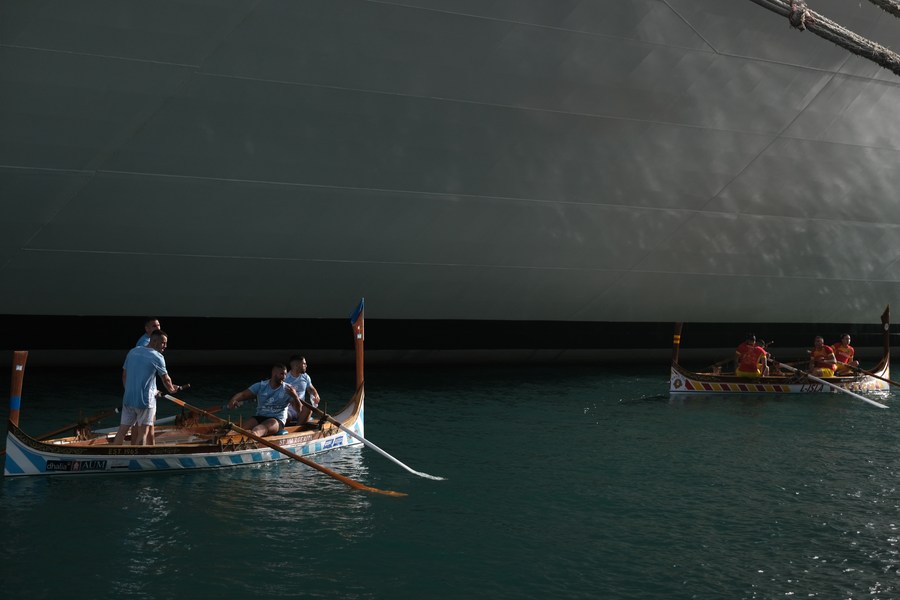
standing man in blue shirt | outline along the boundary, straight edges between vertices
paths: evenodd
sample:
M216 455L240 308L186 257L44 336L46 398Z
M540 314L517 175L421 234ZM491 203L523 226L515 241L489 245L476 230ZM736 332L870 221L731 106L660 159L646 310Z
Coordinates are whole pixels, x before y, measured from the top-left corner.
M161 330L161 325L159 319L155 318L148 318L144 323L145 334L140 337L137 342L135 347L140 347L147 346L149 343L151 334L157 330Z
M158 329L151 333L148 345L135 347L127 355L123 366L122 379L124 390L122 416L119 428L112 444L121 445L129 429L132 428L131 445L154 445L153 425L155 420L157 387L155 378L159 375L168 392L175 393L181 390L181 386L175 386L167 372L165 360L162 354L166 350L168 337L166 333Z

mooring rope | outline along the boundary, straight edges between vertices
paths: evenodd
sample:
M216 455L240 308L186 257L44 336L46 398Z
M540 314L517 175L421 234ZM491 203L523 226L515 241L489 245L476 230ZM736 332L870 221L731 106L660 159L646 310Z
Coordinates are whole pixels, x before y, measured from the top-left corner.
M896 17L900 17L900 2L893 0L868 0L873 4L881 8L885 11L891 14Z
M877 43L862 37L825 17L809 9L804 0L751 0L757 4L788 18L792 26L802 31L807 30L857 55L870 60L900 76L900 55ZM895 9L900 17L900 3L893 0L869 0L890 12ZM890 10L882 4L889 4L894 8Z

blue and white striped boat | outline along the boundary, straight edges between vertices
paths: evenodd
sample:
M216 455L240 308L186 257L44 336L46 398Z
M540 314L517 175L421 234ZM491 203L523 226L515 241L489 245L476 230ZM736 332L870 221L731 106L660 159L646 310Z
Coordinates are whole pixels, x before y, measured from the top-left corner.
M290 458L284 454L222 426L204 424L188 427L158 425L155 446L109 445L115 434L105 434L87 439L77 436L40 441L30 437L11 421L8 429L4 475L10 476L137 472L218 468L269 462ZM320 430L313 424L288 427L285 434L266 437L268 441L301 456L309 456L337 448L361 444L359 440L326 421ZM364 389L361 385L348 405L333 417L359 436L364 437L363 415Z
M111 445L114 433L82 431L76 436L44 440L35 439L20 429L19 424L22 384L27 356L27 351L15 351L4 472L6 476L97 474L210 469L264 463L293 457L308 464L302 458L342 447L368 443L364 438L364 387L362 379L363 321L362 302L350 319L355 332L357 390L347 405L340 411L318 421L288 427L279 435L257 438L230 423L202 423L156 426L155 445ZM209 418L219 419L205 412Z

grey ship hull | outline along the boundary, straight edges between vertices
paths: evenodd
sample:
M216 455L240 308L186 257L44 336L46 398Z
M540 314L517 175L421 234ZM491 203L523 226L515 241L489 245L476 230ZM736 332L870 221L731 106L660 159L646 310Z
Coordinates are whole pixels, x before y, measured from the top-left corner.
M368 298L371 319L544 323L669 322L867 323L900 293L900 243L898 82L894 76L812 35L791 30L785 21L747 0L492 1L400 0L393 2L346 0L125 3L8 1L0 5L0 131L0 187L5 214L0 223L0 315L38 316L327 319L342 318L360 296ZM866 3L819 1L814 9L890 47L900 40L893 18Z

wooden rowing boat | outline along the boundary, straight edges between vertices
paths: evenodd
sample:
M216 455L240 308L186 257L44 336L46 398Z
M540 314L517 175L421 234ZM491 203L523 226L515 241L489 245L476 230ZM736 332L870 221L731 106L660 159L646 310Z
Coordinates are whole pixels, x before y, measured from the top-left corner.
M739 377L734 373L694 372L685 368L678 363L682 324L676 323L673 345L673 351L670 380L670 394L786 394L836 392L838 388L852 392L884 391L889 389L890 369L890 315L888 306L881 317L883 337L883 354L875 368L864 371L860 369L850 375L825 378L812 377L801 370L796 370L779 375L754 378Z
M239 427L229 423L190 420L188 425L180 424L156 426L155 445L111 445L114 434L83 429L75 436L40 441L25 433L19 426L22 382L28 352L18 351L14 353L13 378L4 472L5 476L61 475L163 471L181 471L218 468L265 463L287 458L290 453L304 457L343 447L362 444L364 435L364 386L362 378L362 316L360 307L355 314L357 389L347 405L328 419L287 427L278 435L255 439L242 433Z

